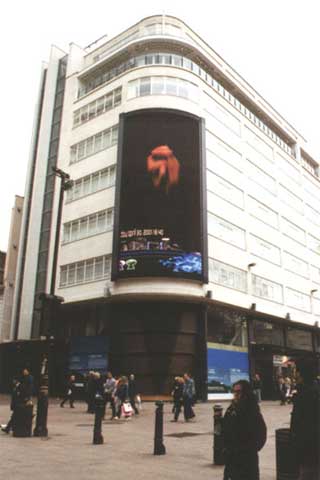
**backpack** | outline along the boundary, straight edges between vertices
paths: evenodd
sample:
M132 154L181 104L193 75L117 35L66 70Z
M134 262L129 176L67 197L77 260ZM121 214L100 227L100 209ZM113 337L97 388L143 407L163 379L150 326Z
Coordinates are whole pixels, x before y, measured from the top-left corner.
M261 412L259 412L257 418L257 430L256 445L257 451L260 451L264 446L266 442L267 438L267 427Z

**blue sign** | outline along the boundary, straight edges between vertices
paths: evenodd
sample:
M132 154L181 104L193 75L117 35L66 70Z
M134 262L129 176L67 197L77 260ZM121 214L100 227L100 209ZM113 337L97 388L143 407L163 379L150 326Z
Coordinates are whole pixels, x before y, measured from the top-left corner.
M80 373L84 373L91 370L100 371L106 371L108 366L108 354L110 346L110 338L103 336L93 336L91 337L75 337L71 339L69 361L69 370Z
M207 348L208 368L208 393L230 393L233 384L241 379L249 380L249 362L247 349L240 347L235 347L227 345L213 344L209 343Z

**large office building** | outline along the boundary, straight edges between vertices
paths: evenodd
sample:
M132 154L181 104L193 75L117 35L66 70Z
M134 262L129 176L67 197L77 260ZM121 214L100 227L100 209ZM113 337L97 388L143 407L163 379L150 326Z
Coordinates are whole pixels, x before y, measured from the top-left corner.
M66 341L65 368L77 372L110 368L117 374L135 372L141 391L150 394L169 393L173 376L189 370L195 377L199 395L227 393L232 382L256 372L262 374L266 398L271 395L276 370L300 355L311 356L316 362L320 353L320 332L317 326L320 318L320 194L318 164L308 151L305 139L270 104L183 21L169 16L152 16L141 21L108 41L101 40L83 49L72 43L67 53L53 46L49 62L42 72L27 180L11 331L11 341L34 341L49 335L53 342ZM63 172L74 182L71 188Z

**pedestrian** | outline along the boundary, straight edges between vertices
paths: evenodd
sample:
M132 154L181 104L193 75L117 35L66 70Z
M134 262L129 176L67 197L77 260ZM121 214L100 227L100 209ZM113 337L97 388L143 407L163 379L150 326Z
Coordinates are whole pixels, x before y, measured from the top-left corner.
M176 387L179 385L179 380L178 382L179 377L177 376L175 377L174 378L174 379L172 387L171 395L173 398L173 393ZM174 397L173 399L172 414L174 414L175 410Z
M184 379L183 397L184 415L185 421L187 422L194 418L195 416L192 406L194 402L195 394L195 386L194 381L189 373L185 373L183 377Z
M9 434L11 430L13 430L15 416L15 412L16 408L19 403L20 391L20 383L17 379L13 379L13 386L12 390L10 408L12 413L10 418L6 425L1 425L1 430L6 433Z
M307 359L301 359L296 361L297 375L297 392L293 400L293 406L290 429L295 450L300 470L299 480L319 480L320 461L319 457L320 441L320 388L316 381L316 369L314 363Z
M129 376L128 385L128 393L129 401L133 410L134 410L135 414L139 414L139 412L137 408L136 403L137 390L135 378L134 374L130 374Z
M280 405L285 405L286 403L286 393L287 393L285 381L283 377L281 375L278 380L278 386L280 397Z
M75 384L75 376L73 375L71 375L67 384L66 391L66 393L62 400L60 404L60 407L63 408L65 403L69 400L70 408L75 408L74 405Z
M128 398L128 380L126 376L121 376L118 382L115 394L117 407L116 410L116 414L115 419L118 420L121 416L121 408Z
M106 381L104 385L105 405L107 408L107 404L110 403L112 413L111 420L112 418L113 420L116 415L115 404L115 399L114 397L116 389L116 381L111 372L109 371L108 370L106 377Z
M256 396L258 404L259 403L261 402L261 398L262 382L259 374L257 372L254 376L253 382L253 391Z
M24 405L32 404L32 398L34 391L34 380L28 368L24 368L22 372L22 377L21 382L19 387L20 391L20 393L19 397L22 403L26 404Z
M240 380L233 385L233 391L234 397L224 416L222 424L222 435L225 461L224 480L259 480L259 465L258 452L264 446L266 439L266 426L257 401L249 382L246 380Z
M95 385L94 372L90 370L87 376L86 387L86 395L87 409L87 413L94 413L94 387L95 389L94 383Z
M173 409L174 416L173 421L177 423L180 414L183 403L184 383L185 383L183 377L176 377L175 380L174 386L172 391L172 395L174 404L174 411Z

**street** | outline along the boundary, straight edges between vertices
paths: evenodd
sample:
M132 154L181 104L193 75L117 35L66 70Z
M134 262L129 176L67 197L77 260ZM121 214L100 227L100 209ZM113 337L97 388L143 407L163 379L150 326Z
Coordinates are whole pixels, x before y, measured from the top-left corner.
M155 402L143 402L143 410L140 415L129 420L109 421L110 410L107 411L106 419L103 423L104 444L99 446L92 445L93 429L93 415L85 413L86 405L82 402L76 402L74 410L66 406L62 410L57 399L50 399L48 422L49 438L15 438L4 433L0 436L2 459L1 470L2 478L18 480L22 479L79 480L111 478L117 480L130 477L142 480L146 479L161 480L165 479L176 480L180 479L191 480L198 478L205 480L222 479L223 467L212 466L213 426L212 411L213 403L196 404L196 422L184 423L182 415L177 423L170 422L172 404L166 403L164 409L164 442L167 454L163 456L153 456L154 420ZM281 406L276 402L262 402L262 411L268 427L268 441L260 455L260 480L275 480L275 429L289 426L291 406ZM0 396L0 421L5 424L10 414L8 396ZM224 402L224 410L229 403Z

